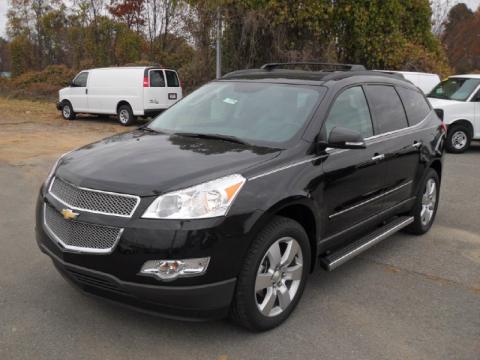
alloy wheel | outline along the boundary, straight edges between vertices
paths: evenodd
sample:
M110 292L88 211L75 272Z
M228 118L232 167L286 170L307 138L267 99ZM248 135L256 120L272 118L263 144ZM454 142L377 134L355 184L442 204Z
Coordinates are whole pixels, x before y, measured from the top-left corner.
M273 317L278 315L285 311L292 301L297 293L302 280L303 270L303 256L301 248L297 240L291 237L282 237L274 242L269 248L263 258L258 269L255 284L255 298L257 307L261 314L268 317Z
M430 178L427 182L425 188L422 198L422 208L420 214L421 222L424 227L429 224L433 217L435 210L436 203L437 199L436 183L434 179Z

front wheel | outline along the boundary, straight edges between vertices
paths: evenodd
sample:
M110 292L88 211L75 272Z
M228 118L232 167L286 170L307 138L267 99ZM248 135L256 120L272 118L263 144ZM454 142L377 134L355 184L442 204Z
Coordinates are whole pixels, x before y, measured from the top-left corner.
M285 321L296 306L303 292L310 267L311 250L307 234L300 224L290 219L281 217L275 217L258 236L254 241L248 253L242 270L239 277L231 314L233 320L245 327L255 331L264 331L275 327Z
M414 222L405 229L408 232L419 235L426 233L431 227L435 218L438 206L439 192L439 187L440 183L438 174L435 170L430 168L425 176L419 192L417 195L416 203L412 213L414 217Z
M74 120L76 117L76 115L70 102L66 101L61 106L62 115L65 120Z

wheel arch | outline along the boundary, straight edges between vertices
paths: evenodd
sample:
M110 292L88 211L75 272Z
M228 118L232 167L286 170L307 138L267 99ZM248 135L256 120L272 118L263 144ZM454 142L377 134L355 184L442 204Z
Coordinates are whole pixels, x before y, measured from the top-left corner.
M117 104L116 108L116 112L118 113L119 107L123 105L125 105L129 106L132 111L133 111L133 109L131 105L128 101L124 100L120 100Z
M438 159L435 160L431 162L433 163L430 164L430 168L434 169L437 173L439 177L439 178L441 182L442 176L442 162Z
M455 120L448 125L448 130L453 127L457 125L461 125L466 127L468 129L470 138L473 138L474 132L474 128L473 124L470 120L466 119L457 119L459 120Z
M293 220L299 223L305 230L309 239L311 250L311 262L310 271L312 271L315 267L317 259L317 240L319 232L319 218L314 214L318 214L311 200L303 196L298 196L296 197L292 197L282 200L271 206L257 222L258 227L257 230L259 231L275 216L282 216Z

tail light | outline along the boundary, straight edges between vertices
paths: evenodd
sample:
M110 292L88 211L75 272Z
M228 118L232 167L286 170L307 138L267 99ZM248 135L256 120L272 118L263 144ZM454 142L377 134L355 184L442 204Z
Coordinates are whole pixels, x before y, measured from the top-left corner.
M144 76L143 82L143 86L144 88L148 88L149 86L149 79L147 75L145 78Z
M442 120L440 127L446 134L447 132L447 126Z

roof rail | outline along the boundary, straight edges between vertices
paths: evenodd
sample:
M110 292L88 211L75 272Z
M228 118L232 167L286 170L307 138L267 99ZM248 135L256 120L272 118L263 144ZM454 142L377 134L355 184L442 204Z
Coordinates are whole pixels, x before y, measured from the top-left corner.
M306 66L311 65L319 66L324 68L321 70L328 70L333 71L337 70L342 71L364 71L367 69L363 65L351 64L326 63L317 62L289 62L285 63L269 63L262 65L261 69L268 71L270 71L280 67L284 67L302 65Z

